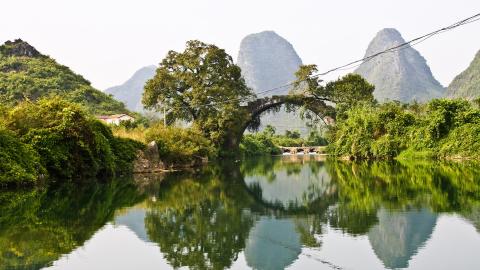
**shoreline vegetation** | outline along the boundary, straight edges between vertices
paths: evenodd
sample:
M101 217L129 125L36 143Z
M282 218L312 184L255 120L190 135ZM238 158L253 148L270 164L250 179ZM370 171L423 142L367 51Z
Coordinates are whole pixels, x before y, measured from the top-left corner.
M279 146L327 146L327 152L332 157L351 160L406 159L480 159L480 102L457 99L435 99L425 104L390 102L380 104L373 99L374 86L358 75L350 74L324 85L318 77L312 76L317 70L315 65L300 66L292 94L304 93L312 102L286 104L289 110L299 110L304 118L312 121L312 131L303 138L298 131L288 131L283 135L276 134L275 128L267 125L262 132L255 132L260 125L260 114L252 118L240 101L256 97L241 76L240 69L223 49L197 41L189 41L184 52L169 52L166 58L161 62L154 78L147 82L142 100L146 108L166 112L165 119L149 119L136 113L134 122L123 122L118 126L107 126L93 115L115 113L129 113L122 103L95 89L84 78L47 56L42 55L26 42L17 39L0 47L0 186L31 186L41 182L80 182L86 178L105 179L135 172L158 172L198 166L212 160L220 160L226 157L276 155L281 153ZM322 117L328 117L330 125L319 124ZM247 124L250 132L242 134Z
M336 125L330 129L328 137L332 143L328 147L328 152L334 156L352 160L371 159L419 159L426 158L430 159L465 160L480 160L480 110L477 102L471 102L460 99L435 99L425 104L402 104L398 102L392 102L380 104L360 104L348 110L344 118L338 120Z

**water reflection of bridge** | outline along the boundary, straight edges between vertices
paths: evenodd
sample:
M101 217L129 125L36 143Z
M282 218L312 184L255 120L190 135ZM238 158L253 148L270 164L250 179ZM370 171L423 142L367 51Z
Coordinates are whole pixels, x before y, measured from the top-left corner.
M115 224L127 226L145 241L158 243L161 251L172 264L180 266L204 266L205 262L212 263L219 268L228 268L238 253L243 251L247 266L257 269L284 269L299 258L303 248L315 248L322 245L320 238L326 225L353 237L366 236L374 253L384 267L391 269L408 267L410 259L428 242L436 225L437 216L425 207L402 209L395 210L382 207L364 210L350 207L356 205L339 202L339 177L347 176L353 169L346 165L322 162L326 156L316 155L291 155L278 158L245 162L241 168L236 165L224 170L218 175L211 175L204 179L200 175L180 181L165 181L165 185L155 193L159 199L146 204L144 209L137 209L115 217ZM200 257L199 261L190 260L201 250L212 250L206 259ZM379 189L369 188L372 197L378 198ZM216 258L218 247L228 256ZM189 254L178 252L188 247ZM353 197L346 192L344 187L343 196ZM202 249L197 250L200 242ZM335 172L330 166L336 166ZM365 183L363 177L359 183Z
M325 154L326 152L326 146L308 146L292 147L288 147L280 146L279 148L281 149L283 153L298 154L300 153L305 154L315 153L316 154Z

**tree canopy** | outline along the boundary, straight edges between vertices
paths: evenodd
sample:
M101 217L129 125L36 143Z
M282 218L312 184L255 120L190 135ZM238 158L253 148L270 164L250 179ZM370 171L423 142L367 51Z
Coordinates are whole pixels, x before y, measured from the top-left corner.
M322 81L319 77L314 75L318 70L316 65L303 65L295 74L297 78L294 84L294 89L296 92L300 91L307 95L310 95L319 100L330 102L335 104L337 116L342 115L345 110L352 107L356 104L365 102L370 103L374 102L373 92L375 87L366 81L364 78L357 74L348 74L335 81L328 82L325 86L320 84Z
M254 96L253 92L249 89L241 75L241 70L233 61L232 57L223 50L214 45L206 44L198 40L187 41L186 48L183 52L170 51L160 64L153 79L149 80L146 85L142 101L146 108L154 108L160 111L165 110L168 121L181 120L192 122L194 127L200 128L206 137L217 143L221 140L224 131L235 127L236 119L241 119L240 103Z

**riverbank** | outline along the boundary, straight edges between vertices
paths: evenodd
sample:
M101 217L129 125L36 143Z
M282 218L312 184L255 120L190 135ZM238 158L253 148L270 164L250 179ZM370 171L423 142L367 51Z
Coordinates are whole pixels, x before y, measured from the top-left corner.
M465 100L435 99L426 104L402 104L393 102L382 104L362 104L349 109L344 116L338 119L336 126L329 130L329 139L331 143L328 148L329 153L338 157L347 157L351 159L391 159L395 158L404 159L445 159L480 160L480 110L478 106Z
M129 139L115 137L110 128L96 119L81 106L56 97L33 102L26 101L12 108L0 108L0 144L2 151L0 151L0 186L17 186L34 185L41 179L56 182L73 182L91 178L101 179L131 173L137 152L145 147L142 143Z

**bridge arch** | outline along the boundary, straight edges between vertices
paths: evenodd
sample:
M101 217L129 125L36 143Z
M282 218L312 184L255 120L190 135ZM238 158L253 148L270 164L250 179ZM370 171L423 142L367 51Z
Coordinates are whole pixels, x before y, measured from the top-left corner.
M278 95L280 96L265 97L254 100L241 107L245 112L247 116L241 125L234 132L230 133L226 141L226 149L237 149L245 131L251 126L255 124L263 113L277 109L278 109L283 105L290 105L302 107L312 112L321 118L330 117L334 118L335 114L334 108L326 103L326 100L322 100L311 96L299 95Z

